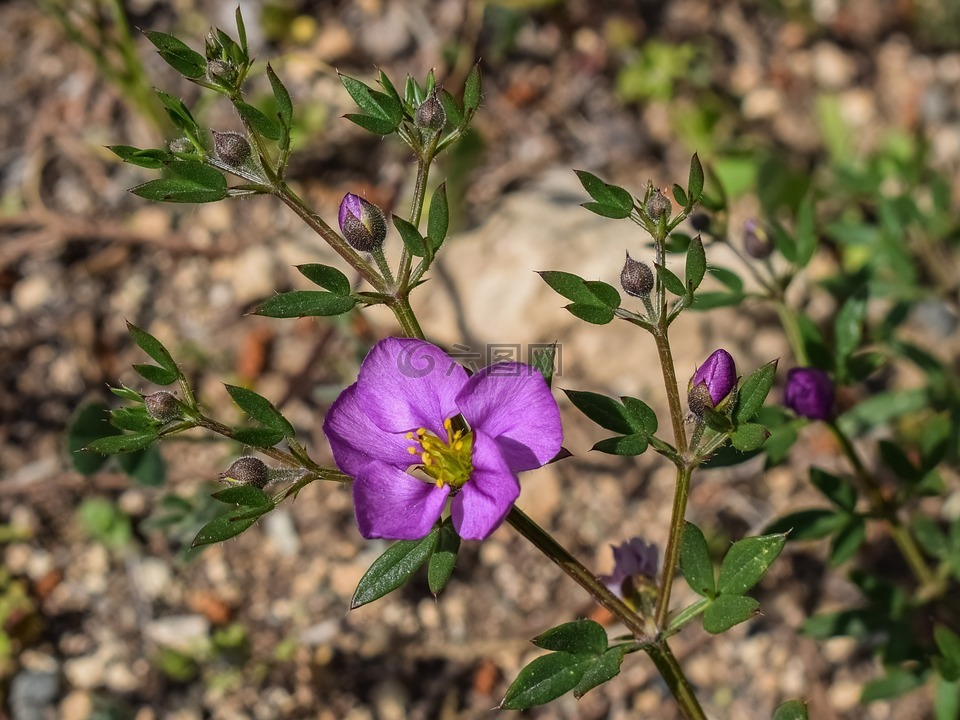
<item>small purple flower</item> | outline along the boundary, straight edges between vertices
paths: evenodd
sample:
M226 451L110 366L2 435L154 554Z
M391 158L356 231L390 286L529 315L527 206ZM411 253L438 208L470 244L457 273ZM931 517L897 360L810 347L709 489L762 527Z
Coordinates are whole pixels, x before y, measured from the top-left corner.
M834 400L834 386L829 376L822 370L810 367L799 367L788 370L784 396L784 404L801 416L816 420L827 420L831 417Z
M730 393L737 383L737 376L735 363L732 357L726 350L718 349L712 353L696 371L689 384L688 393L700 384L704 384L708 390L714 407L720 404Z
M416 539L426 536L441 515L450 497L453 525L463 539L484 540L500 525L520 493L517 473L543 466L560 451L562 431L557 404L541 374L525 364L505 362L485 367L471 377L438 347L417 339L387 338L376 344L361 364L357 382L343 391L328 412L323 426L338 467L352 477L356 519L360 532L366 538Z
M599 580L612 592L623 599L624 595L623 588L625 580L633 579L633 587L641 584L637 580L646 579L652 581L656 579L658 564L658 550L655 544L646 542L641 538L635 537L617 546L611 545L614 557L614 569L612 575L599 575Z
M343 236L354 249L363 252L371 252L382 245L386 236L387 228L384 212L377 206L358 195L347 193L341 202L339 209L338 221Z

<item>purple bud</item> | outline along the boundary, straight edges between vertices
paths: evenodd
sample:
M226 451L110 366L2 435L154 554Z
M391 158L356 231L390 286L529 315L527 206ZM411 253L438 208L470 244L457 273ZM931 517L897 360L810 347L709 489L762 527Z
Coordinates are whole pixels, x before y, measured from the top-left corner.
M419 128L434 131L439 131L443 129L446 123L446 113L435 89L419 106L416 111L414 119L414 124Z
M765 259L771 255L773 247L767 234L755 219L748 219L744 224L744 236L743 240L744 250L750 257L757 259Z
M737 376L735 363L732 357L726 350L718 349L712 353L696 371L689 384L688 392L692 391L697 386L703 384L707 388L714 407L720 404L730 393L737 383Z
M270 481L270 471L267 465L258 458L250 456L237 458L226 471L220 474L221 479L232 480L238 483L246 484L263 489Z
M827 420L831 417L834 400L834 386L829 376L822 370L810 367L791 368L787 375L786 386L784 392L784 404L800 416L816 420Z
M353 248L362 252L370 252L382 245L385 238L387 229L385 215L381 209L363 198L348 192L344 197L340 205L338 218L341 231L344 237Z
M649 266L630 257L627 252L625 261L620 278L622 288L630 295L641 298L649 295L654 285L654 279L653 274Z
M614 557L614 567L612 575L603 575L598 578L612 592L621 598L625 597L624 588L632 589L644 584L644 580L655 581L658 568L658 550L655 544L646 542L641 538L635 537L617 546L611 546Z
M239 167L245 164L251 155L251 147L245 136L241 133L230 131L222 132L212 131L216 153L222 161L233 167Z

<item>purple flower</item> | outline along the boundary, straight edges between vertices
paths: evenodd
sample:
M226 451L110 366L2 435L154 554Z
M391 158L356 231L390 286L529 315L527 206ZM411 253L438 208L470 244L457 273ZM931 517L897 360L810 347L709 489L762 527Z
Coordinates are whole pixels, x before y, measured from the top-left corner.
M820 369L809 367L790 368L787 375L786 386L784 392L784 404L801 416L816 420L826 420L831 417L834 400L834 386L828 375Z
M355 194L347 193L341 202L339 209L338 219L341 231L344 237L353 248L362 252L370 252L382 245L386 236L387 228L385 215L379 207Z
M387 338L377 343L361 364L357 382L343 391L328 412L323 426L338 467L354 478L353 488L357 525L366 538L415 539L426 536L443 511L449 496L453 525L462 538L483 540L501 524L520 492L517 473L545 465L560 451L562 431L557 404L541 374L525 364L506 362L488 366L471 377L439 348L418 339Z
M736 367L733 358L726 350L718 349L712 353L696 371L689 384L688 393L700 384L704 384L709 392L714 408L728 396L737 383Z
M626 580L632 579L632 586L637 587L642 584L639 579L656 580L658 565L658 550L656 545L652 543L647 543L641 538L635 537L617 546L611 546L614 557L614 569L612 575L599 575L599 580L612 592L622 598L624 597L623 587Z

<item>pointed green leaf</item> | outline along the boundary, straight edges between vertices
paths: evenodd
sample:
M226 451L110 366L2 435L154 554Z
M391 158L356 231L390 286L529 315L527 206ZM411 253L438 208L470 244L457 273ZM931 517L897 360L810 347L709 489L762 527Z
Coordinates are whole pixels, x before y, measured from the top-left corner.
M269 118L257 108L243 101L235 100L234 105L239 115L257 132L262 136L272 140L279 140L282 135L282 130L276 121Z
M393 215L393 222L408 252L415 257L425 257L427 253L427 248L425 240L416 227L411 223L397 215Z
M608 643L606 630L600 624L588 619L582 619L560 625L549 630L534 638L531 642L542 649L570 653L584 653L599 656L607 651Z
M242 514L235 511L231 511L216 518L202 527L193 541L191 548L224 541L238 535L253 525L260 515L249 517L247 513Z
M934 629L934 638L942 659L936 667L945 680L954 682L960 679L960 637L946 626L938 624Z
M132 366L135 371L148 381L156 385L167 386L176 382L180 378L178 374L165 368L149 364L136 364Z
M610 649L588 666L580 681L573 690L574 696L578 699L594 688L612 679L618 675L627 648L624 644Z
M378 599L404 585L430 557L437 545L439 536L439 528L435 527L428 535L419 540L405 540L394 543L373 563L361 579L351 600L350 608L354 609Z
M586 171L574 170L584 188L597 204L587 203L583 206L598 214L617 219L628 218L634 207L634 201L629 192L618 186L607 184L596 176Z
M640 427L642 432L650 436L655 434L658 428L658 420L656 414L650 406L638 399L628 396L621 396L620 400L623 404L626 412L631 419L631 427Z
M862 338L864 318L866 313L867 297L866 288L862 287L857 292L850 296L838 312L835 321L835 343L836 365L839 370L845 368L847 359L858 349Z
M808 720L808 714L806 704L801 700L791 700L781 705L774 714L772 720Z
M446 90L441 90L439 97L444 110L448 125L455 127L460 127L464 121L464 114L456 100L452 94Z
M235 12L235 18L238 34L239 44L243 54L247 60L249 57L249 53L245 25L243 20L240 6L238 6Z
M755 423L745 423L738 426L731 436L731 443L738 450L745 452L749 452L760 449L770 435L769 431L763 426Z
M111 411L110 416L110 423L115 427L119 429L138 433L151 432L155 432L160 423L156 420L148 415L144 406L142 405L133 408L125 407Z
M575 274L559 271L539 271L539 275L549 286L561 295L577 304L594 306L604 308L615 309L619 306L621 299L616 289L605 283L598 281L587 281Z
M380 135L388 135L392 133L396 130L397 126L390 121L368 115L356 114L344 114L344 118L372 133Z
M447 201L445 183L441 183L436 189L431 197L427 228L432 251L436 252L447 236L449 221L449 210Z
M284 126L288 129L292 126L293 114L293 105L289 93L269 63L268 62L266 70L272 89L277 107L278 114Z
M885 700L899 697L923 685L925 681L924 675L899 668L889 668L887 676L869 681L864 685L860 699L861 704L868 704L880 700Z
M853 557L866 538L866 524L861 516L847 516L847 522L834 537L830 547L829 559L831 567L836 567Z
M698 234L689 245L686 256L685 275L686 284L690 293L694 292L700 285L707 269L705 253L700 235Z
M85 450L90 443L103 437L120 435L119 431L108 423L108 408L105 404L98 402L91 402L81 406L74 415L67 428L67 449L70 454L71 462L76 470L85 476L91 475L95 472L106 462L107 458L103 455Z
M546 703L562 695L576 686L585 674L588 667L596 661L596 656L588 654L574 654L562 652L555 652L535 659L522 670L508 689L506 694L500 705L501 709L521 710Z
M718 591L725 595L741 595L751 589L760 579L782 550L786 537L783 533L745 538L733 544L722 561L717 584Z
M815 213L812 199L809 195L801 202L798 212L795 232L796 250L795 264L800 267L805 267L812 258L817 246L817 238L815 230Z
M672 193L675 200L680 206L684 208L688 207L688 195L679 184L674 184L672 187Z
M126 324L128 332L133 340L142 350L162 367L179 375L179 368L169 352L161 342L152 335L128 321Z
M843 513L838 513L831 509L809 509L795 512L787 515L775 521L765 528L764 532L768 534L777 533L786 533L789 541L817 540L828 536L839 530L844 525L847 516Z
M478 62L472 68L465 81L463 101L465 113L469 115L478 108L482 97L482 79Z
M449 580L455 567L461 542L461 540L449 518L440 525L437 542L428 562L428 585L431 592L435 597L441 592Z
M662 284L668 291L677 296L681 297L686 295L686 289L683 283L678 276L664 266L655 263L655 270Z
M206 71L206 61L203 55L195 51L175 37L161 32L151 31L145 31L144 34L157 49L161 57L176 70L189 79L196 79L202 77Z
M378 71L378 81L388 95L402 105L403 101L397 90L392 82L382 69Z
M532 352L530 365L537 370L543 376L548 388L552 386L552 381L555 368L555 360L557 344L555 343L537 348Z
M681 540L680 557L680 566L687 584L698 594L712 599L716 594L714 570L707 543L703 534L697 526L689 522L685 522Z
M360 108L371 117L389 124L390 128L384 135L394 131L403 119L403 110L401 105L394 97L372 89L360 81L345 75L340 74L340 78L345 88Z
M336 268L316 263L296 265L298 271L313 283L340 296L350 296L351 288L350 282L346 275Z
M857 491L855 487L849 480L845 480L816 467L810 467L810 479L812 484L829 500L835 505L848 512L853 512L857 501Z
M226 389L236 404L253 419L265 426L282 432L285 437L295 437L295 431L291 424L269 400L255 392L246 388L225 384Z
M329 292L317 291L291 291L276 295L262 302L253 310L253 314L276 318L287 318L313 316L330 316L342 314L353 308L356 301L350 297L346 297Z
M121 158L124 162L149 169L160 169L165 168L166 164L175 160L175 156L171 153L167 151L150 149L144 150L134 147L125 145L112 145L107 148Z
M113 387L108 388L113 394L121 398L132 402L143 403L144 399L142 394L128 387L122 385L119 388Z
M750 619L758 613L759 602L751 597L735 595L719 595L708 605L703 614L703 626L706 631L712 634L723 633L736 625Z
M761 408L775 380L778 360L773 360L754 371L741 385L738 392L737 401L732 417L735 423L740 424L751 420Z
M565 306L565 309L578 318L592 324L601 325L607 324L613 320L615 316L614 310L607 307L592 304L572 303Z
M92 441L86 445L85 450L106 455L111 455L141 450L157 439L156 431L144 433L117 435L99 438Z
M605 439L598 442L592 447L592 450L608 454L624 456L637 456L643 454L647 449L649 445L649 436L645 433L636 433Z
M213 493L212 497L217 500L224 503L237 505L245 507L254 507L259 508L274 505L273 501L262 489L249 485L235 485Z
M703 195L704 181L704 171L698 155L696 152L691 159L688 180L687 195L688 193L688 203L683 205L688 210L698 203Z
M629 412L624 405L611 398L596 393L563 389L563 391L574 405L591 420L602 427L609 430L626 435L643 432L644 428L638 418Z
M233 428L233 439L241 444L261 448L269 448L274 446L280 442L284 436L284 431L275 428L259 426L257 427L243 427Z

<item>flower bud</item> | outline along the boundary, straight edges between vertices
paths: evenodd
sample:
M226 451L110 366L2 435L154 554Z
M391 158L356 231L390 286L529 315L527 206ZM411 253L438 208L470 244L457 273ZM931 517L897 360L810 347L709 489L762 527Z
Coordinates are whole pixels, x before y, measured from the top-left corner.
M207 62L207 74L209 79L215 83L227 86L232 87L236 81L238 76L237 71L232 62L214 59Z
M263 489L269 483L271 478L268 466L258 458L250 456L239 457L225 472L220 474L221 479L229 480Z
M718 349L711 354L707 359L696 371L689 384L688 393L692 393L697 387L703 385L707 390L713 407L718 406L730 393L737 384L736 366L732 357L726 350Z
M230 131L224 132L212 131L214 138L214 146L217 154L222 161L233 167L239 167L245 164L251 157L251 146L243 134Z
M649 614L647 606L655 604L656 598L656 579L658 568L658 550L655 544L646 542L641 538L635 537L617 546L611 546L614 557L614 567L612 575L601 575L598 579L613 593L638 609L642 610L644 615Z
M784 392L784 404L800 416L816 420L827 420L831 417L834 400L834 386L829 376L822 370L810 367L793 368L788 371L786 384Z
M187 153L194 153L195 149L191 141L186 137L181 137L173 140L168 143L168 147L171 152L184 154Z
M660 220L665 214L669 215L672 210L672 202L665 196L661 190L657 189L646 202L646 212L650 219L656 222Z
M772 244L765 230L753 219L748 219L744 224L744 235L743 242L744 250L747 255L755 259L765 259L771 255L773 248Z
M620 277L621 287L630 295L641 298L650 294L654 284L653 274L649 266L642 262L632 259L627 252L625 262Z
M344 237L353 248L361 252L370 252L379 247L383 244L387 230L385 214L380 208L363 198L348 192L344 197L340 205L338 218L341 231Z
M714 409L715 405L706 383L700 382L689 389L687 398L688 408L692 415L698 418L702 418L706 411Z
M439 131L443 129L446 123L446 113L435 89L418 107L415 114L414 123L420 129L435 131Z
M167 422L181 417L183 407L179 400L171 393L166 391L160 391L144 397L144 401L147 412L150 417L161 422Z

